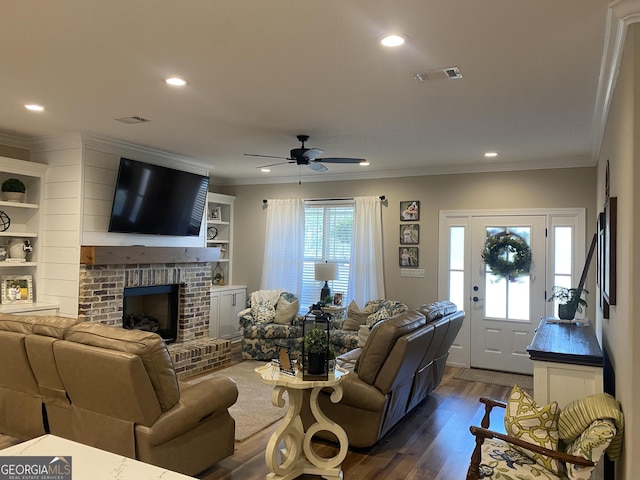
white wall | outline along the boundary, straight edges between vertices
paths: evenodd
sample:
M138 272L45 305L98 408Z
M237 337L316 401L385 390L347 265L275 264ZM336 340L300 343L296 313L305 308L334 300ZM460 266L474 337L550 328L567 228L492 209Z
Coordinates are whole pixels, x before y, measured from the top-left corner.
M78 136L71 136L36 144L30 155L31 160L48 165L44 181L44 196L41 208L41 223L40 240L43 244L41 257L38 264L38 275L40 279L38 290L38 301L43 302L60 304L60 313L65 316L76 317L78 306L78 291L80 219L80 205L78 201L81 188L80 172L82 155Z
M60 303L60 315L78 317L78 305L80 246L121 246L138 245L184 247L191 246L200 247L205 245L204 230L199 237L187 237L117 234L107 232L119 161L121 156L205 175L209 172L194 162L162 152L104 139L99 139L74 134L65 136L40 139L33 142L30 160L48 165L45 181L41 220L42 257L39 261L39 274L40 281L38 299L43 302Z

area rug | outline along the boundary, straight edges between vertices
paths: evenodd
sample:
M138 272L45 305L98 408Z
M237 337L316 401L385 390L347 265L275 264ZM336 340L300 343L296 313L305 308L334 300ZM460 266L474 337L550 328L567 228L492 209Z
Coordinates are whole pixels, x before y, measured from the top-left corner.
M485 383L510 387L516 384L526 390L533 390L533 377L529 375L525 375L502 372L472 368L464 368L454 377L457 379L469 381Z
M197 383L213 376L225 375L231 378L236 382L238 390L238 401L228 410L236 422L235 435L235 441L242 441L274 423L284 416L287 408L279 408L272 405L271 398L272 386L261 382L255 371L256 367L265 365L266 362L254 361L244 361L230 367L194 379L186 383Z

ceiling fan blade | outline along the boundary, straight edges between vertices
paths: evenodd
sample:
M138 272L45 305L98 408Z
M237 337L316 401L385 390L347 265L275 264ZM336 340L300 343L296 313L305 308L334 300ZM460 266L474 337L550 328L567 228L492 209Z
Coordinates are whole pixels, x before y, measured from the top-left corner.
M285 164L289 164L296 163L295 161L291 160L290 161L280 162L275 163L256 167L256 168L260 169L262 168L266 168L279 165ZM278 158L280 157L276 157L274 158Z
M327 167L322 164L317 162L318 161L311 161L313 162L309 162L308 165L312 170L320 172L321 171L326 171L327 169Z
M314 161L319 162L329 163L344 164L358 164L367 160L360 158L347 158L329 157L326 158L318 158Z
M291 158L279 156L264 155L258 154L246 154L246 153L243 155L248 156L258 157L267 158L272 158L288 160L292 160Z
M324 153L324 150L316 148L311 148L306 151L301 157L309 160L312 161L314 160Z

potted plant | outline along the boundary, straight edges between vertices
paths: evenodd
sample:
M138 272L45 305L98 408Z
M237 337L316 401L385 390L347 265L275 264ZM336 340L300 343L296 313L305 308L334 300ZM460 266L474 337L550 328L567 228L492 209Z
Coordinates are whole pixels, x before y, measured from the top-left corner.
M20 180L16 178L9 178L3 182L0 188L3 194L4 199L8 201L19 202L23 201L26 188L24 183Z
M572 320L575 316L576 312L582 312L583 308L588 306L586 302L582 297L583 293L588 294L587 290L583 288L571 288L556 286L554 286L551 297L547 300L551 302L557 299L558 303L558 315L560 319Z
M307 358L307 370L310 375L321 375L325 373L328 351L328 340L327 331L316 327L305 334L304 341L304 347Z

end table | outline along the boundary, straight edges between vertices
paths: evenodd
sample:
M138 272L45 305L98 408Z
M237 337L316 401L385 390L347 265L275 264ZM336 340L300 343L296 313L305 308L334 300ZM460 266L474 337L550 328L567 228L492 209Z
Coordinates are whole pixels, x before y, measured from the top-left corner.
M340 466L348 451L348 438L343 428L325 415L320 409L318 403L318 396L323 388L332 388L331 401L337 403L342 399L342 390L341 381L349 371L336 367L335 374L330 374L328 380L305 381L300 377L280 373L279 367L269 364L255 369L263 382L274 385L272 396L272 404L281 408L285 406L283 395L287 391L289 402L288 409L281 423L269 440L265 453L266 464L271 473L266 476L266 480L291 480L303 474L319 475L327 479L341 480L344 476ZM312 436L320 431L329 431L335 435L339 443L339 450L335 457L325 458L317 455L311 445ZM304 390L310 389L310 407L316 421L305 433L300 415L304 399ZM278 450L281 443L285 446L280 452L280 461L278 461Z

